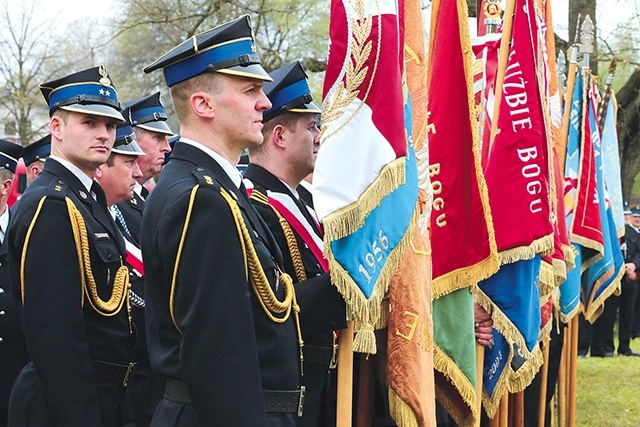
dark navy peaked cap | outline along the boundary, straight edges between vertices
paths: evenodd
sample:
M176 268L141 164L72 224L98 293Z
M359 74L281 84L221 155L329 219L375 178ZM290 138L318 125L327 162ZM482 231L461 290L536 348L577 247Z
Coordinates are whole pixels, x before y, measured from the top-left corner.
M26 166L28 166L38 160L46 160L47 157L49 157L51 150L51 135L47 134L46 136L34 142L23 148L22 155L23 160Z
M263 113L263 121L267 121L277 116L286 112L309 113L321 113L321 109L313 100L307 80L307 76L300 63L298 61L284 66L270 73L274 81L265 83L263 90L272 104L272 108Z
M114 153L133 156L145 155L144 151L139 146L135 140L135 134L132 127L129 123L120 124L116 129L116 138L111 152Z
M217 72L247 77L267 81L272 80L260 64L260 59L257 53L249 15L245 15L235 20L194 36L183 42L143 69L146 74L158 69L163 69L166 82L169 87L206 72Z
M101 66L81 71L53 81L41 84L40 89L48 104L50 116L58 108L69 111L108 117L124 122L116 91L105 67Z
M167 116L160 98L160 91L151 95L132 101L123 104L125 117L127 118L132 126L169 135L174 134L166 123Z
M18 160L21 156L23 148L21 145L4 140L0 138L0 168L6 169L11 171L11 172L15 173Z

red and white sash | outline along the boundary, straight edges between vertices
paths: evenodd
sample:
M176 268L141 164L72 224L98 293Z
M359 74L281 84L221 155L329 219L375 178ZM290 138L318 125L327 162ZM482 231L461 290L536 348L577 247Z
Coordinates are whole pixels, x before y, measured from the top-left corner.
M267 190L267 197L269 205L276 209L287 221L292 228L302 239L307 245L322 268L326 273L328 270L328 263L323 253L323 241L306 218L298 206L289 194ZM253 191L253 184L248 180L244 180L248 195L250 198ZM316 213L311 208L307 207L312 218L317 218ZM316 221L316 225L320 230L320 224Z

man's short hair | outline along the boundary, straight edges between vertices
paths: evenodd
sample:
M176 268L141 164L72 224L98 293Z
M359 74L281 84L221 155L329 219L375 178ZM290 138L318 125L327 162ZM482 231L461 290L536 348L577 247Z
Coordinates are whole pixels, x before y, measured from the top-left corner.
M7 180L8 179L12 180L14 177L14 173L10 170L6 168L0 168L0 180L3 181Z
M51 116L57 116L61 119L63 123L67 124L68 123L68 119L71 113L72 112L65 110L61 109L57 109L52 112Z
M176 84L171 87L170 91L175 110L181 124L188 123L190 107L190 98L193 93L198 92L205 92L211 94L219 94L222 89L221 78L223 74L212 72L207 72Z
M258 155L264 151L266 146L264 142L269 136L277 125L280 125L292 132L296 131L298 119L303 115L296 113L287 112L279 115L268 121L263 123L262 133L263 137L263 143L256 146L249 147L249 155Z

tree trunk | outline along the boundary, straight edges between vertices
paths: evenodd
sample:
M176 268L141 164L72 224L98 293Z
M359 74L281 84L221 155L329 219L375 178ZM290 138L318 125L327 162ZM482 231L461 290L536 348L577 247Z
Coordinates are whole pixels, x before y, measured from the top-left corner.
M617 123L618 129L619 149L621 161L621 175L623 196L625 200L629 201L636 176L640 170L640 68L637 68L629 79L616 95L618 103Z

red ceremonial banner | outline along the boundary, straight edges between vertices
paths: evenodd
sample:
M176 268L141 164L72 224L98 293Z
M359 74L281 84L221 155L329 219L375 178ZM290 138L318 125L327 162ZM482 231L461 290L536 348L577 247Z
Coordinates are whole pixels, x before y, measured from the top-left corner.
M582 126L580 150L580 167L577 186L577 199L574 211L574 218L571 231L571 240L601 255L583 257L582 272L599 259L604 250L604 241L598 196L596 174L595 152L591 136L591 131L588 116L588 102L591 102L585 92L584 98L581 128ZM588 91L588 78L585 78L584 91Z
M429 109L428 115L429 161L429 172L434 192L434 199L431 217L431 240L434 250L432 258L433 272L433 294L435 298L482 280L495 272L498 268L493 228L484 178L482 177L477 146L477 137L471 70L473 61L466 17L461 18L455 2L446 1L432 10L432 24L429 54L428 79Z
M546 128L536 67L537 59L535 28L531 28L526 12L523 7L516 7L515 12L512 37L506 71L501 89L501 98L497 120L497 128L485 170L498 250L503 264L531 258L537 253L548 252L553 248L553 225L551 221L549 159Z

